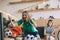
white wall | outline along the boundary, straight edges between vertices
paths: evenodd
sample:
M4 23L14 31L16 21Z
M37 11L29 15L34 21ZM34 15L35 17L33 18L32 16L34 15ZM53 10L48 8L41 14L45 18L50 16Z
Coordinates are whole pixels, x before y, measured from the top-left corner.
M0 10L3 10L7 12L7 13L11 13L10 14L15 16L16 17L18 18L16 19L21 19L21 14L19 13L18 12L19 9L23 9L30 6L34 5L39 2L33 3L29 3L17 4L11 5L7 4L12 0L5 0L1 2L0 3ZM45 18L49 18L48 17L53 15L55 18L60 18L60 10L56 10L58 11L46 11L34 12L30 12L33 14L33 18L37 19L41 16ZM60 6L60 2L59 4L58 0L51 0L47 2L45 3L47 4L40 3L39 4L40 7L44 7L44 5L48 4L46 3L50 4L50 7L48 8L57 8L58 3ZM6 17L7 17L7 16L6 15Z

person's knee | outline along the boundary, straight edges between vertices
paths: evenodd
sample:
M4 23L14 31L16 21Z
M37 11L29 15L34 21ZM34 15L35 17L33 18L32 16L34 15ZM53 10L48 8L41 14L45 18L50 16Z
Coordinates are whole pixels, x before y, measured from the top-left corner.
M54 40L56 39L52 36L50 36L50 40Z

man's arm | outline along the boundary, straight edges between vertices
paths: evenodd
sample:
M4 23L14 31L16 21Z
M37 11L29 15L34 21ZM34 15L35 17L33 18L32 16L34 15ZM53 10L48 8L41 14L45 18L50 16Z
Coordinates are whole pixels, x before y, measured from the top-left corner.
M33 17L32 19L32 15L29 15L29 19L36 28L37 26L36 21Z
M32 24L36 27L37 27L37 25L35 21L35 19L31 19Z

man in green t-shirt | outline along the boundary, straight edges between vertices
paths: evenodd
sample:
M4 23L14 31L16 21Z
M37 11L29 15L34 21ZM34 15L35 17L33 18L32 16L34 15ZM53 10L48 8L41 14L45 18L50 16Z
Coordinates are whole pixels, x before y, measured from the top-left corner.
M25 37L29 34L36 36L38 35L38 30L34 27L38 27L37 26L35 22L35 19L32 19L31 17L27 11L24 11L22 14L22 19L21 19L16 23L19 25L21 25L21 23L24 31L24 37Z

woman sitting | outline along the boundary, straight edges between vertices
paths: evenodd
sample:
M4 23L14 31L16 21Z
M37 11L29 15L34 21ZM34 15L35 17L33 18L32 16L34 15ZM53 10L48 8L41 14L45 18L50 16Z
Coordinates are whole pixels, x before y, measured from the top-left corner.
M55 34L54 36L55 28L54 29L53 24L52 20L48 20L47 27L45 29L46 40L55 40Z

